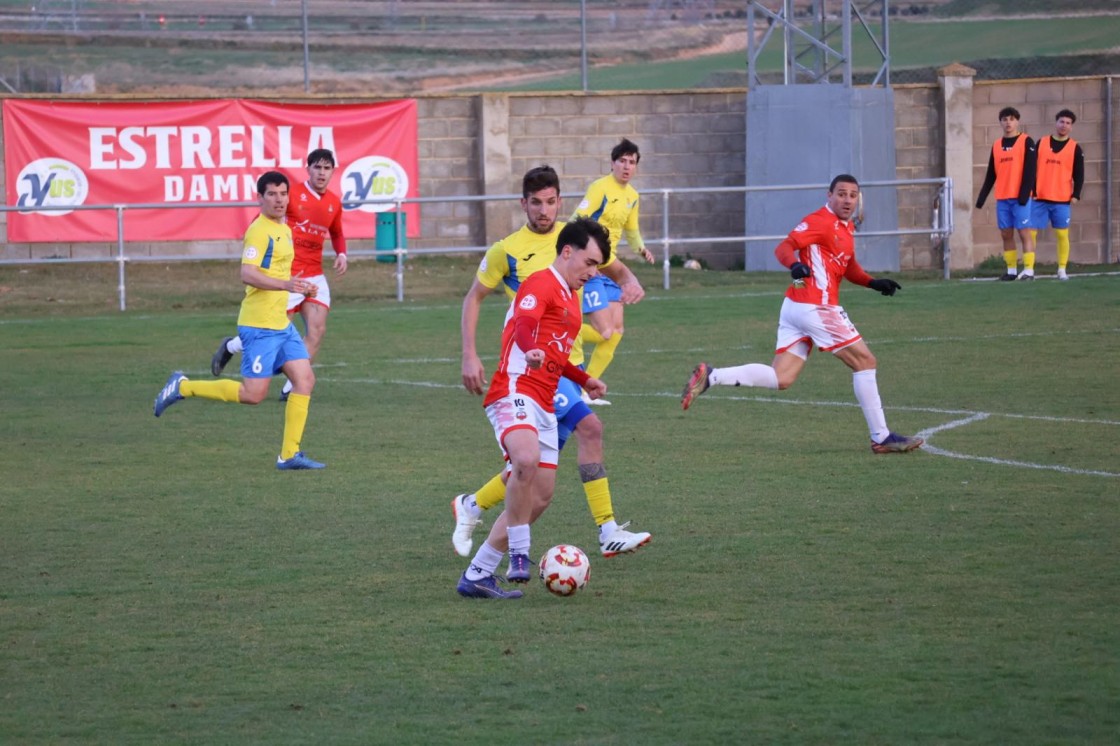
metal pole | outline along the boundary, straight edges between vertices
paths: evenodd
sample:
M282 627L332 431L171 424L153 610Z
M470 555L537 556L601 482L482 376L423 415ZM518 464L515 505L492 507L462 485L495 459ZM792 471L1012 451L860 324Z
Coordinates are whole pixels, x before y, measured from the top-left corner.
M1113 239L1113 155L1112 151L1113 135L1113 77L1109 75L1106 79L1106 100L1104 109L1105 119L1105 155L1104 159L1105 203L1104 215L1105 219L1104 244L1100 253L1101 262L1105 264L1109 262Z
M395 231L396 273L397 297L398 302L404 302L404 270L405 252L403 248L402 236L403 222L402 203L397 200L395 208L396 212Z
M588 68L587 35L586 0L581 0L580 7L581 29L581 75L582 91L586 93L589 89Z
M119 307L122 312L126 310L125 256L124 239L124 205L116 205L117 221L118 247L118 283Z
M845 87L850 89L852 86L852 72L853 62L852 58L851 11L851 4L850 0L846 0L843 5L842 22L842 45L844 60L844 78L843 83Z
M670 266L669 243L669 190L662 190L662 238L663 260L663 289L670 290Z
M881 34L882 47L885 60L884 68L885 72L883 80L885 87L890 88L890 57L889 34L889 0L883 0Z
M301 0L302 22L303 55L304 77L304 87L305 93L310 92L310 77L309 68L310 64L309 51L309 35L307 5L307 0Z

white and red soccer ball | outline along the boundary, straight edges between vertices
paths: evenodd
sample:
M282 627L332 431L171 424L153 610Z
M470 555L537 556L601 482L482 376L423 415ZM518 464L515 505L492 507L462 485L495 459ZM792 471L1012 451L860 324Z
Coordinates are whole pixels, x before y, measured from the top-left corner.
M590 564L587 555L580 549L572 545L561 544L551 548L539 559L539 577L550 592L559 596L571 596L586 585L590 576Z

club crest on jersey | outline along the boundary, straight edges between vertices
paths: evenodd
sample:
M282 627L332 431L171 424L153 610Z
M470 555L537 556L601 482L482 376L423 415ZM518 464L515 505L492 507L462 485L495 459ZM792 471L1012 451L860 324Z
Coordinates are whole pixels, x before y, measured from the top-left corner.
M535 309L537 305L537 300L534 294L528 294L523 297L519 303L520 308L527 311Z
M251 260L257 258L257 251L256 247L252 246L247 246L244 251L244 257Z
M553 339L547 343L547 346L556 348L561 353L565 353L570 347L566 348L567 338L567 333L556 334L552 334Z
M803 232L807 230L809 226L807 222L800 222L794 229L795 232Z

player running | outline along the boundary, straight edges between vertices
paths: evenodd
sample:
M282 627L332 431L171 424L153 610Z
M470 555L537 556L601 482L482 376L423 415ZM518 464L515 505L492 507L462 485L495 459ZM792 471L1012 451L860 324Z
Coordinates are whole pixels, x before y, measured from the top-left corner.
M305 329L304 340L313 363L321 345L331 304L330 289L322 266L325 241L328 235L336 255L332 266L338 279L347 272L348 262L342 224L343 212L339 196L328 188L336 167L334 155L329 149L315 149L307 157L307 181L293 186L285 219L292 231L296 257L292 265L292 277L302 277L317 288L315 294L290 293L287 304L287 314L301 313ZM233 355L242 351L242 343L238 336L224 338L212 358L211 369L213 376L219 376ZM292 381L286 380L279 398L284 402L292 389Z
M839 289L842 278L892 297L901 287L895 280L871 278L856 261L852 217L859 200L859 184L852 175L842 174L832 180L825 206L804 218L775 250L778 260L790 270L793 282L787 291L780 313L776 353L771 365L751 364L727 368L713 368L703 361L696 366L682 393L682 408L687 410L697 397L713 385L746 386L785 390L793 384L801 372L814 344L823 351L831 352L852 370L855 394L870 431L872 452L878 454L909 452L918 448L925 442L921 438L894 434L887 426L877 385L876 371L877 361L839 303Z
M241 371L242 380L192 381L180 372L173 372L154 401L154 416L159 417L176 402L192 397L254 405L266 398L272 377L283 370L294 385L285 408L282 447L275 467L281 470L323 469L325 465L307 457L300 449L315 380L306 346L285 312L285 305L290 292L315 298L316 286L308 280L290 276L294 253L291 230L283 221L289 198L289 182L284 174L270 170L256 181L261 213L248 229L244 238L240 277L246 288L238 319L238 332L244 348Z
M555 253L556 240L564 224L556 221L561 205L559 176L550 166L539 166L528 171L523 178L521 206L528 221L521 229L493 245L484 256L472 285L464 299L461 320L463 385L471 393L482 394L486 385L486 372L477 353L476 336L481 303L501 286L512 301L520 286L531 274L549 266ZM560 379L555 404L560 449L574 431L577 437L577 461L589 508L598 527L600 548L605 557L630 552L650 541L649 532L631 532L616 522L603 455L603 424L581 399L579 386L566 377ZM457 496L452 502L456 523L452 538L455 551L461 556L469 556L473 545L472 533L480 523L482 513L504 501L506 494L506 470L502 470L476 492ZM612 257L599 270L614 277L629 301L638 302L645 292L631 271ZM578 340L573 347L571 362L579 366L583 361L581 345Z
M611 237L612 256L616 256L620 239L625 237L629 246L647 262L654 263L654 255L645 247L639 228L639 194L630 182L637 172L641 155L638 146L625 138L611 150L611 173L598 179L591 184L573 216L586 216L597 220L607 228ZM585 325L581 334L583 341L594 343L594 348L586 368L591 375L601 377L611 362L624 333L624 320L623 304L628 302L615 282L609 277L601 275L584 287L583 306ZM609 401L597 400L595 405L610 405Z
M505 508L459 581L456 592L469 598L520 598L521 590L506 591L498 585L494 574L508 547L510 556L507 580L523 583L530 579L531 524L547 509L554 492L558 452L557 425L553 402L561 375L569 377L596 398L606 392L605 384L571 363L569 357L582 322L578 291L609 257L609 242L605 229L593 220L579 219L565 225L557 237L553 264L521 282L503 332L500 361L483 403L500 446L510 466Z

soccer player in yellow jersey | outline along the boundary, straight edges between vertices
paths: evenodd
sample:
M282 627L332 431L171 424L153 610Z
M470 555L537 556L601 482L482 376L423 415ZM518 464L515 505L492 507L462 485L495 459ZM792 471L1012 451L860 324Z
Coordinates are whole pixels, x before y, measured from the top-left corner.
M654 263L654 256L645 246L639 230L639 194L630 183L638 168L640 153L636 144L625 138L611 150L611 173L593 182L575 212L575 216L588 216L598 221L608 228L612 244L612 256L616 256L620 238L625 237L629 246L649 263ZM620 287L608 277L600 276L585 285L583 299L584 326L581 334L583 341L595 343L587 368L588 374L600 379L613 358L624 332L623 317L623 303L628 301ZM599 405L610 405L601 399L589 403Z
M279 470L323 469L325 465L306 456L300 449L315 380L306 346L286 314L288 293L301 293L313 298L317 288L310 280L290 277L294 253L291 229L283 222L289 199L289 181L281 172L269 171L257 180L257 189L262 211L245 233L240 275L246 289L238 320L238 332L244 346L241 370L243 380L191 381L181 372L173 372L154 401L154 413L157 418L171 405L185 398L194 397L253 405L265 400L272 376L282 371L294 385L287 402L281 451L276 465Z
M551 265L556 257L556 241L563 224L556 221L561 202L559 177L550 166L539 166L528 171L523 178L521 206L527 217L526 226L494 244L484 256L472 285L464 299L461 320L462 348L462 379L465 388L472 393L482 395L488 386L486 372L477 353L476 334L480 308L484 298L502 286L511 302L523 281L530 275ZM608 481L603 461L603 424L581 399L579 386L569 379L561 378L555 401L560 447L573 432L577 435L579 469L590 511L599 529L601 551L606 557L633 551L650 540L650 533L632 533L615 520ZM456 525L452 539L455 550L461 556L469 556L473 544L472 533L481 520L481 513L505 500L504 469L475 493L458 495L452 502ZM631 271L612 257L599 269L613 278L632 297L640 300L645 292ZM577 342L569 359L577 366L583 362L582 351Z

